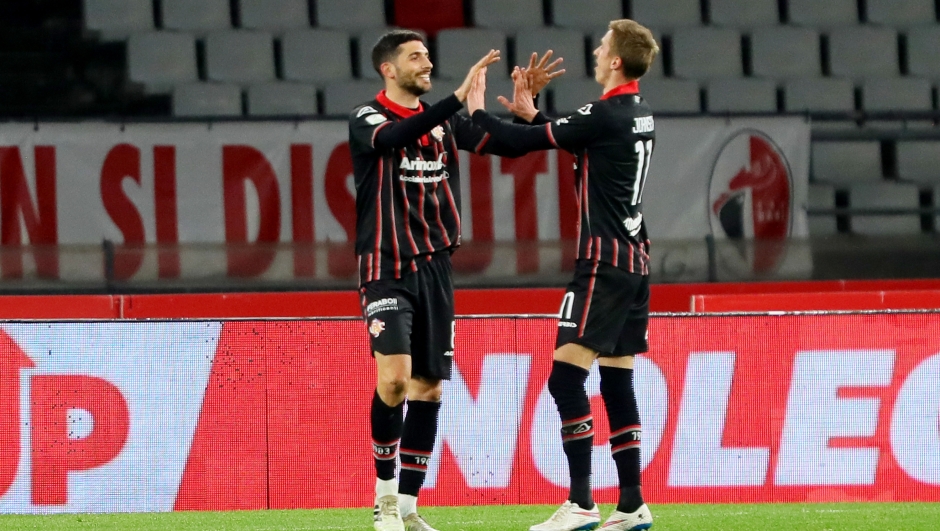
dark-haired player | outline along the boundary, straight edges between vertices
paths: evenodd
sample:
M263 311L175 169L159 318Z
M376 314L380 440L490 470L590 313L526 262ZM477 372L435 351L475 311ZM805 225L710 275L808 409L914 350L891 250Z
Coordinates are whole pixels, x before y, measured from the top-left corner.
M386 85L374 100L354 108L349 118L349 134L356 186L357 231L356 250L359 271L361 303L377 368L377 384L371 407L372 442L377 476L374 526L377 531L435 531L417 514L416 501L432 455L441 404L442 380L450 379L454 344L454 313L450 255L460 245L460 195L458 150L518 157L521 153L494 139L464 116L458 115L476 73L499 60L499 52L492 50L472 67L467 77L452 95L429 107L419 99L431 89L431 61L420 33L397 29L382 36L373 49L372 62ZM559 62L546 66L547 56L529 69L535 92L564 71L550 72ZM395 478L396 458L401 460L400 483ZM405 398L408 402L408 415L402 415Z
M467 101L474 122L513 148L528 151L561 148L577 155L576 190L580 210L578 255L575 274L562 301L553 365L547 385L560 414L562 444L568 461L571 484L568 499L546 522L532 526L530 531L568 531L594 529L600 522L599 510L592 497L590 480L594 425L585 383L591 364L597 359L601 378L600 387L610 426L610 445L619 476L620 494L617 508L602 526L603 530L618 531L648 529L653 519L642 498L640 483L640 421L633 383L633 356L647 351L649 242L641 207L642 194L654 144L654 123L650 108L640 95L637 80L647 72L659 49L650 31L632 20L612 20L594 55L596 59L595 78L603 88L601 99L587 104L570 116L551 122L536 111L528 91L527 76L514 71L514 102L500 100L508 109L536 125L517 125L502 121L484 111L485 69L478 72Z

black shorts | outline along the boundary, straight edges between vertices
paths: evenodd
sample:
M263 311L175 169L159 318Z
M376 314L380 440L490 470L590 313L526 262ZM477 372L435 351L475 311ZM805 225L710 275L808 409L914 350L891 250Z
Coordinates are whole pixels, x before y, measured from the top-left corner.
M454 347L454 303L451 264L449 254L435 254L431 260L419 266L417 271L406 275L400 279L378 280L367 283L360 288L362 313L370 336L372 352L384 354L410 354L412 358L412 375L434 380L450 380Z
M600 357L617 357L648 352L649 280L647 276L627 272L612 265L596 261L578 260L573 280L569 284L560 309L556 349L568 343L575 343L598 352Z

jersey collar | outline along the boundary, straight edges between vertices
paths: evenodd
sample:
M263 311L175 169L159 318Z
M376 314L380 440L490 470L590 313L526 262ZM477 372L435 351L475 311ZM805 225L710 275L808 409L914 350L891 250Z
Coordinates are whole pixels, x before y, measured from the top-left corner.
M639 87L638 82L635 80L618 86L603 94L600 100L605 100L612 97L622 95L634 95L639 93Z
M419 101L419 105L417 109L411 109L398 104L388 98L384 89L376 95L376 100L382 105L394 113L402 118L408 118L417 114L423 111L423 106Z

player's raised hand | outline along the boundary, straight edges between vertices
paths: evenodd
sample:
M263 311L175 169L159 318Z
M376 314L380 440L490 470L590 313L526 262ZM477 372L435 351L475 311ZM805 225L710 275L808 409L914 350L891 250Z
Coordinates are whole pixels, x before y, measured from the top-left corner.
M461 102L465 101L470 90L471 84L480 70L500 60L500 50L491 50L474 65L470 69L467 76L461 85L456 89L454 93Z
M497 100L511 113L529 122L537 115L538 111L535 107L533 96L528 78L524 71L518 67L515 67L512 73L512 77L514 89L512 102L502 96L498 96Z
M552 80L564 74L566 69L555 70L563 63L563 58L559 58L549 64L548 62L551 58L553 54L553 50L547 50L540 60L537 53L533 52L530 58L529 65L524 70L528 80L531 92L533 96L537 94Z
M472 81L470 90L467 96L467 104L469 112L471 116L477 110L485 110L485 104L486 72L486 66L477 72Z

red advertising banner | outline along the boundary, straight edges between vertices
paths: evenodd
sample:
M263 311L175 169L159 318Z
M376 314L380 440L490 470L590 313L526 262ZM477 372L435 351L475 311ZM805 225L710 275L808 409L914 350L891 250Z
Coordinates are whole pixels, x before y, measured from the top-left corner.
M368 416L375 376L363 323L357 319L299 321L4 323L0 354L2 417L9 426L0 434L0 512L187 510L371 506L374 483ZM649 353L637 359L636 380L643 427L644 494L651 502L894 501L940 501L940 346L938 313L653 317ZM549 318L458 318L454 377L445 387L439 434L422 497L424 505L558 503L566 494L567 470L558 434L560 424L546 387L556 320ZM597 372L586 382L596 418L593 484L598 501L615 501L617 490Z

